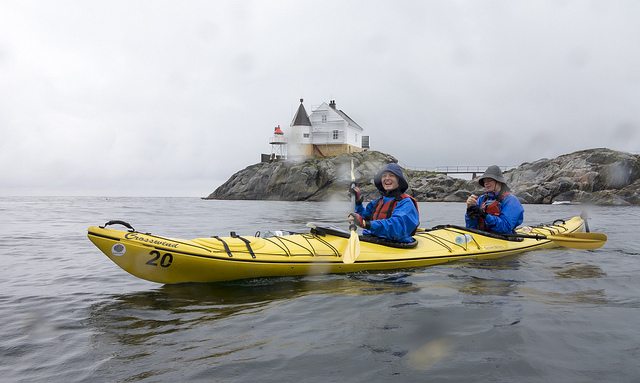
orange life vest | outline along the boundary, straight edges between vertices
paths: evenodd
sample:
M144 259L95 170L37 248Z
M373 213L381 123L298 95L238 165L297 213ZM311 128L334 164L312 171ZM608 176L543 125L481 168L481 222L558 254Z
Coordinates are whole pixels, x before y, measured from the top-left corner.
M411 199L417 211L419 211L417 202L411 195L404 193L398 197L385 202L382 196L377 202L371 220L375 220L386 219L391 217L396 205L398 201L407 198ZM411 235L415 235L415 230L414 230Z
M481 209L490 215L499 216L501 212L500 208L502 200L510 194L509 192L505 192L499 194L495 200L490 200L485 199L481 205ZM484 219L480 216L478 228L484 231L488 231L488 228Z

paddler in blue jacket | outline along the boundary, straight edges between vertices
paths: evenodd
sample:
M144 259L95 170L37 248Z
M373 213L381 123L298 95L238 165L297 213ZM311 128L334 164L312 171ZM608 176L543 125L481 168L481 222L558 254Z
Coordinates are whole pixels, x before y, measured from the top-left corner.
M363 235L372 235L397 242L408 243L414 242L413 236L419 224L419 216L417 204L414 198L404 192L408 189L408 183L403 174L401 167L395 163L389 163L374 177L374 183L382 196L367 204L366 209L363 205L363 198L358 187L354 187L352 191L356 195L355 213L349 214L349 219L359 226L365 229Z
M524 210L520 202L516 196L510 193L510 190L499 167L494 165L487 168L484 174L478 180L479 184L484 187L485 193L479 197L473 194L469 196L466 202L467 206L465 217L466 227L501 234L506 234L513 233L516 227L523 222Z

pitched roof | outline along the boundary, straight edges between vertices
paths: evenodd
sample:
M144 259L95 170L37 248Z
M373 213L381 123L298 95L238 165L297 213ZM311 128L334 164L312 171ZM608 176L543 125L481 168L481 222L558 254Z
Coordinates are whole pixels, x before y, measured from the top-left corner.
M345 113L342 110L334 109L337 113L351 125L359 128L362 130L364 129L361 127Z
M303 99L300 99L300 105L293 120L291 124L291 126L311 126L311 123L305 109L303 105Z
M363 131L363 128L361 127L352 119L344 112L341 110L337 109L335 100L330 100L330 102L328 106L332 109L350 125L358 128Z

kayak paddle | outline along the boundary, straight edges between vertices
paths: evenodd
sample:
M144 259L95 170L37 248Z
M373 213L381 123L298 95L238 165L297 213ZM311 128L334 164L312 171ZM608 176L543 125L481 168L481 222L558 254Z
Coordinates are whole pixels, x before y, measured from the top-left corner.
M590 250L599 248L603 246L607 240L606 234L589 232L578 232L574 233L560 233L551 235L537 234L498 234L486 233L486 234L495 236L495 235L514 238L527 238L539 240L549 240L554 242L558 245L563 247L579 249L585 249ZM471 232L483 235L483 232L476 230L454 225L446 225L442 227L448 227ZM429 230L422 228L418 228L417 233L430 231Z
M529 238L541 240L550 240L554 242L559 246L578 249L586 249L590 250L599 248L603 246L607 240L607 234L590 232L588 233L579 232L577 233L572 233L548 235L538 234L531 235L523 234L515 234L509 235L510 237Z
M357 229L356 224L352 222L349 227L350 235L347 248L343 256L343 263L348 264L354 263L359 255L360 251L360 247L359 238L357 233ZM352 158L351 163L351 188L353 189L355 186L354 164ZM351 192L351 205L355 208L355 194Z

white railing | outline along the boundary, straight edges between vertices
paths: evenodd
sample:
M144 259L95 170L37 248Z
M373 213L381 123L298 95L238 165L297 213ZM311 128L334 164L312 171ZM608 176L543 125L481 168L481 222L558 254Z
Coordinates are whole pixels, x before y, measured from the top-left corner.
M441 166L419 167L404 164L400 163L401 166L407 169L427 171L446 174L466 174L483 173L490 165L455 165ZM503 172L517 168L517 166L509 165L498 165Z
M312 138L312 144L325 144L346 143L345 135L344 131L338 131L336 136L332 131L328 132L314 132Z
M275 135L273 136L272 136L269 142L271 144L285 144L287 143L287 139L285 136L281 135Z

